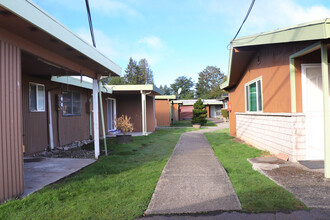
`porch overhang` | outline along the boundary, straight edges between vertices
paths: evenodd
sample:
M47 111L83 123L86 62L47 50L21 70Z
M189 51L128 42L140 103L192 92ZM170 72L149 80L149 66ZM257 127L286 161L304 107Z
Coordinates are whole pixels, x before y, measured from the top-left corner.
M80 72L93 78L97 78L96 74L117 76L121 74L121 67L120 67L74 33L40 8L34 3L28 0L4 0L0 2L0 36L8 41L12 41L23 50L38 56L45 55L43 58L52 64L54 58L70 60L71 64L66 67L76 71L76 72ZM45 51L51 52L46 57ZM78 69L77 65L81 66L80 71Z

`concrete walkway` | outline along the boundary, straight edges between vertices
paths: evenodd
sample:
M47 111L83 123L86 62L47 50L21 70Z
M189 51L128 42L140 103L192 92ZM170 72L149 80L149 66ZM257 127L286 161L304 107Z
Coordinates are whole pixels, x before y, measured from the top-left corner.
M20 197L24 197L34 192L39 190L45 186L57 181L95 162L95 159L83 159L61 158L36 158L30 157L32 158L24 158L24 194Z
M155 214L180 214L197 213L224 210L240 210L241 206L239 201L225 170L222 165L214 154L213 150L203 133L228 127L228 123L221 123L218 127L191 132L183 133L180 138L174 150L161 175L150 203L145 213L146 215Z

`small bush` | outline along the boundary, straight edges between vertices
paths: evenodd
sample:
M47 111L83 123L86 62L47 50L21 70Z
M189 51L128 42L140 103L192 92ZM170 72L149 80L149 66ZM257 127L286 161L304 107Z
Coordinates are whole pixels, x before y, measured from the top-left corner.
M207 110L205 109L205 105L204 105L202 100L200 98L194 103L193 108L194 106L193 113L192 124L199 124L203 126L204 125L207 123L206 116L207 118Z
M221 109L221 114L224 118L228 119L229 117L229 111L226 109Z
M132 132L134 130L133 127L132 122L131 124L130 119L132 118L123 115L120 117L115 119L115 123L113 124L118 128L116 129L121 130L124 135L125 135L129 132Z

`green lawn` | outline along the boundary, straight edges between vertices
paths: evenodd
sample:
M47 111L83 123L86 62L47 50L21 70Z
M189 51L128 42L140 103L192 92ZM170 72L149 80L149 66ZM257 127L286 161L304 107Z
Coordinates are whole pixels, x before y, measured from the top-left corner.
M161 129L146 137L133 137L132 143L119 145L114 143L114 141L109 141L110 156L103 156L97 162L81 171L79 174L67 179L62 182L47 187L38 192L28 196L21 200L12 200L0 206L0 219L117 219L133 219L141 216L146 209L150 200L162 171L174 148L182 132L193 129Z
M192 125L191 120L182 120L178 121L174 121L174 125L171 125L171 127L192 127ZM217 126L216 124L208 120L207 119L207 124L203 126Z
M268 212L289 210L306 209L305 205L297 199L290 193L263 175L252 169L252 165L246 159L261 156L266 153L245 144L241 144L233 141L233 137L229 135L228 129L222 130L205 134L215 153L226 170L241 203L243 211L250 212Z

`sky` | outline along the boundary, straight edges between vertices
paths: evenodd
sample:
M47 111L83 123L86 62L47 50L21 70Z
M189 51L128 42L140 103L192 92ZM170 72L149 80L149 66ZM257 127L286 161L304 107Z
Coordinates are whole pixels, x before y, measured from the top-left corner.
M204 70L209 65L216 66L227 75L228 69L229 52L227 46L235 35L243 20L251 3L250 0L137 0L89 0L97 49L108 57L122 68L122 75L124 75L130 57L137 61L143 58L147 59L154 75L154 81L157 86L173 83L175 79L181 76L191 77L196 84L198 80L198 73ZM256 0L253 8L238 37L246 36L302 23L326 18L330 18L330 0ZM92 44L87 16L85 0L32 0L39 6L86 41Z

